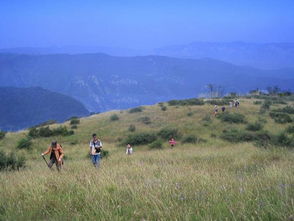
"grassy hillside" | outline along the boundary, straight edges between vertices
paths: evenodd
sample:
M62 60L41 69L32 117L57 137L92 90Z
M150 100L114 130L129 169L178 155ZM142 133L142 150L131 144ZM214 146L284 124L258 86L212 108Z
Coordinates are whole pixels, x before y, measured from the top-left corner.
M245 115L245 123L228 123L213 115L213 105L182 105L171 106L166 103L143 107L140 112L126 110L108 112L81 119L74 135L32 139L32 146L30 150L16 148L18 141L28 135L28 130L17 133L8 133L0 142L0 150L12 151L27 158L26 167L17 171L9 171L5 170L0 172L0 220L145 220L282 220L293 219L294 211L294 155L291 140L293 141L293 131L285 134L290 143L281 144L281 134L294 123L277 123L268 115L274 110L293 105L293 101L276 102L272 99L269 109L262 109L263 100L249 99L242 99L239 109L226 107L228 112ZM256 141L232 143L222 138L224 134L234 128L244 132L250 123L261 122L263 129L246 135L247 140L249 135L267 132L271 137L272 144L262 148ZM51 171L47 168L40 155L54 138L63 145L66 155L65 164L62 172ZM156 134L159 142L163 142L163 147L152 149L147 145L134 145L134 155L126 157L124 142L129 135L144 133ZM109 151L109 157L103 159L99 170L92 167L88 155L88 143L94 131L103 140L105 150ZM166 139L161 139L157 132L167 128L174 128L181 135L175 148L170 149ZM195 143L186 143L188 137L197 137ZM129 131L130 124L136 127L134 132ZM68 122L64 124L69 128L72 125ZM50 125L51 129L60 125ZM294 114L288 114L292 120ZM118 120L113 117L116 113Z

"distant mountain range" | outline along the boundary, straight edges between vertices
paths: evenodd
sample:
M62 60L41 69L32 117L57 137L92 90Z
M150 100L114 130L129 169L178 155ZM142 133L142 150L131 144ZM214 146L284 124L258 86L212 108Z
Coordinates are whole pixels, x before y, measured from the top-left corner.
M104 111L114 109L123 109L145 104L152 104L161 101L191 97L195 97L206 92L206 85L210 83L216 84L224 86L227 92L247 92L252 89L261 88L265 88L268 86L277 85L284 89L294 89L294 69L266 70L261 70L253 68L233 65L228 63L212 59L183 59L160 56L122 57L109 56L104 54L87 54L69 55L63 54L41 55L0 54L0 86L25 87L34 87L39 86L46 89L68 95L75 98L83 103L89 111Z
M250 66L258 68L266 69L289 68L294 67L294 43L263 43L265 44L257 43L235 42L226 43L214 42L196 42L184 45L166 46L168 47L159 48L155 50L154 54L159 55L175 57L180 58L192 58L196 59L203 58L211 58L233 63L233 64Z
M37 87L35 88L22 88L4 87L0 87L0 102L1 106L0 111L0 130L13 131L29 127L43 122L49 120L55 120L61 122L73 116L84 116L89 113L87 109L78 101L68 96L42 89Z
M57 54L63 53L68 54L100 53L108 54L114 56L143 56L152 55L167 56L179 58L190 58L195 59L210 58L227 62L238 65L249 66L257 68L266 69L294 68L294 43L280 42L282 43L259 43L237 42L192 42L194 43L180 45L168 46L155 49L145 50L109 47L89 46L74 46L52 47L23 47L0 49L0 53L11 53L36 55Z

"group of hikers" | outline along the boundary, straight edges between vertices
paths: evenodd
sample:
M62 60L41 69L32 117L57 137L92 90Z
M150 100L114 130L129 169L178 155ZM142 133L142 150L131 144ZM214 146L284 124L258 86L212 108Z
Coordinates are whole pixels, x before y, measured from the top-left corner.
M229 107L231 108L233 107L238 108L240 105L240 103L238 99L237 99L233 101L230 101L229 103ZM218 113L218 105L215 105L214 108L214 115L216 116ZM225 106L222 106L221 109L222 112L225 112L226 108Z
M49 168L52 168L53 165L56 164L57 169L59 172L61 168L64 162L63 163L64 152L62 146L63 145L58 144L57 141L53 141L46 151L41 154L46 163ZM89 144L90 149L89 150L89 154L94 167L98 168L100 164L102 149L102 145L103 147L102 141L98 138L96 133L92 134L92 138ZM231 109L234 105L234 107L238 108L240 104L239 100L237 99L232 102L228 102ZM133 153L133 149L131 145L132 144L127 144L126 150L126 154L128 155L132 155ZM168 142L171 148L172 148L176 145L176 141L172 136ZM214 107L214 115L216 116L218 113L218 107L216 104ZM50 158L49 164L46 160L44 156L48 154L50 154ZM221 109L223 113L227 109L223 105Z
M41 154L41 155L45 161L48 167L51 169L54 164L55 164L58 171L60 171L62 166L65 163L63 162L64 152L61 144L57 143L57 141L52 141L51 145L50 145L46 151ZM102 141L98 138L96 134L93 134L89 145L90 149L89 148L89 153L92 163L94 167L98 168L100 164L102 148ZM126 154L129 155L133 154L133 149L131 145L127 144L126 150ZM170 146L173 147L177 144L174 138L171 138L169 141ZM50 154L49 160L50 159L49 164L47 161L44 156L48 154Z

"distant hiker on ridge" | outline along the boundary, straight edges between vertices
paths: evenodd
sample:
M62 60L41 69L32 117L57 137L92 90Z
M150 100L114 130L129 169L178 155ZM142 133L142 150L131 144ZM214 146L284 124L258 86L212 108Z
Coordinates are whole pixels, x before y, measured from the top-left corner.
M214 107L214 115L216 116L218 113L218 106L216 104Z
M172 149L176 144L176 142L174 138L172 137L169 141L169 143Z
M49 168L53 168L52 167L55 162L58 171L60 171L61 167L63 163L63 159L64 153L61 145L56 142L58 141L53 141L46 151L43 153L41 155L47 163L47 162L44 157L44 155L50 154L50 160L48 164L47 164Z
M129 143L127 146L126 153L127 155L131 155L133 153L133 149L131 145Z
M102 142L98 139L96 134L94 134L92 135L93 139L90 142L90 154L93 165L97 168L99 167L100 163L100 161L101 157L100 157L102 146Z

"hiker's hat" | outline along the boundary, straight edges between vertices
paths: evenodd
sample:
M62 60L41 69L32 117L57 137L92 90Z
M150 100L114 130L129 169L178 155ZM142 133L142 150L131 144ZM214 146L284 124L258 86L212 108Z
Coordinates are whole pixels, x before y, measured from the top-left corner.
M52 141L51 146L54 147L57 145L57 141Z

